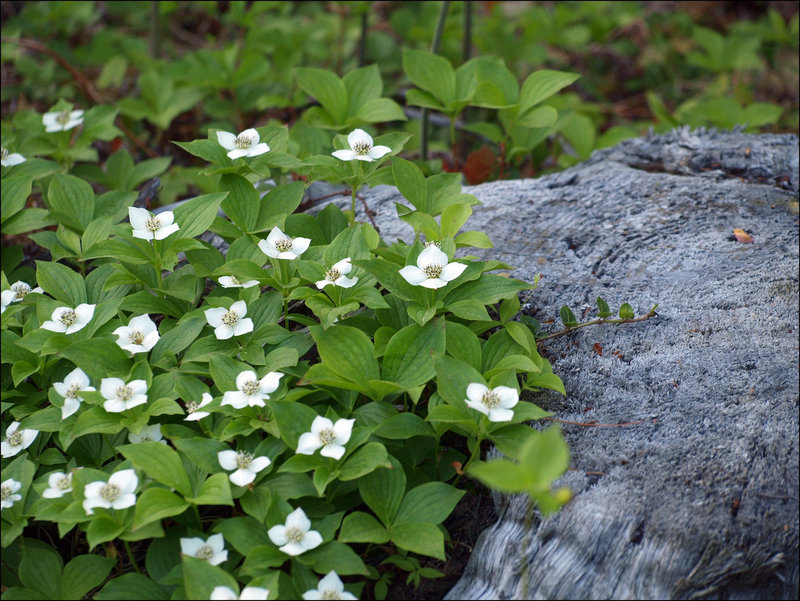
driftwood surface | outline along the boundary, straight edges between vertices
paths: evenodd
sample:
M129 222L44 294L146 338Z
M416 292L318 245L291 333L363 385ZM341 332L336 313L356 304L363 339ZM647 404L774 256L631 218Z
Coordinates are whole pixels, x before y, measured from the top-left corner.
M658 317L637 324L593 326L544 342L540 349L566 384L567 397L545 392L531 398L561 420L595 425L561 425L571 449L571 469L559 483L569 486L576 496L560 513L525 526L526 498L498 496L499 522L483 532L463 576L446 598L460 599L798 598L798 140L795 136L683 130L626 141L564 172L536 179L496 182L465 189L481 200L466 228L486 231L496 248L473 253L517 266L514 276L527 281L542 273L540 288L525 297L524 312L560 330L559 306L569 304L580 320L600 295L614 308L628 301L640 316L658 302ZM395 217L394 201L403 201L395 188L371 190L365 197L385 240L410 239L410 230ZM738 242L732 229L743 228L753 236L753 243Z

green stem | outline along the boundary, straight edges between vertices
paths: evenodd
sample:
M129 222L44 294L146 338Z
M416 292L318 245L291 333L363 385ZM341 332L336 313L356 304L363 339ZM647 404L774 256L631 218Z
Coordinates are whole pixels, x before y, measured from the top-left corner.
M647 314L637 318L625 319L613 319L601 318L571 326L563 330L537 339L537 344L545 340L567 334L575 330L592 325L609 324L616 324L633 323L647 320L658 315L657 314L654 306Z
M483 438L479 436L473 449L471 455L466 463L462 466L461 471L462 473L458 474L456 478L453 483L453 486L456 486L466 471L467 468L476 457L480 455L480 448Z
M122 540L127 553L130 562L134 569L137 574L142 574L134 555L131 550L128 540Z
M156 278L156 284L157 290L162 290L162 266L160 254L158 248L158 241L153 238L152 244L154 259L154 263Z
M288 298L285 296L283 296L283 307L284 325L287 331L290 331L289 321L288 302Z
M442 2L431 48L431 52L435 54L438 52L441 42L443 30L449 8L450 0ZM421 159L426 162L428 158L428 123L429 117L427 108L423 108L421 119L420 148Z

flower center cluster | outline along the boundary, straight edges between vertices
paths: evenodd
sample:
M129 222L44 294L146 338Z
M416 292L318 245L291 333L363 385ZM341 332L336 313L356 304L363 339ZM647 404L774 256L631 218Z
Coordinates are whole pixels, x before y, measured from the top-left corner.
M55 487L61 490L67 491L71 489L71 480L70 476L66 475L58 480Z
M351 148L355 153L360 156L366 155L370 152L371 148L371 144L364 142L358 142Z
M279 251L283 252L287 252L292 248L293 244L291 238L284 238L275 241L275 246Z
M128 386L122 386L117 389L115 393L117 398L122 401L128 401L132 396L132 389Z
M247 469L253 461L254 457L251 453L243 452L239 452L236 456L236 464L239 469Z
M221 320L223 324L227 326L232 327L238 322L239 318L238 314L234 311L230 310L222 315Z
M197 558L208 561L214 556L214 551L210 545L206 544L200 547L197 551L195 555Z
M322 591L320 598L324 600L341 600L342 598L341 594L337 591L333 589L326 589Z
M8 150L4 147L0 147L1 148L0 157L3 159L1 160L5 160L7 159L9 154Z
M109 483L102 487L99 494L100 497L107 502L112 503L120 496L121 492L120 488L118 486Z
M441 247L441 243L438 241L425 241L424 243L424 247L426 248L432 246L439 248Z
M437 264L432 264L424 267L422 270L428 278L438 278L441 274L444 266Z
M11 487L3 484L0 488L0 499L3 501L9 500L12 495L12 491Z
M59 317L59 321L63 324L68 327L72 326L78 319L78 317L75 311L71 309L66 310L62 311Z
M230 276L231 278L231 282L235 285L240 285L241 283L236 276Z
M252 145L253 139L249 136L242 134L240 134L236 139L234 143L237 148L242 149L247 149Z
M325 279L329 281L335 282L340 276L341 275L339 271L334 269L330 269L326 271L325 275Z
M129 333L129 341L133 344L140 345L143 343L144 337L143 332L136 330L134 330Z
M161 226L159 217L154 216L146 218L148 219L145 222L145 227L146 229L154 232L158 230Z
M499 395L494 392L490 390L483 394L482 403L489 409L493 409L497 407L500 403L500 399Z
M69 387L65 395L65 398L74 399L78 397L77 393L81 390L80 384L76 383L72 383Z
M55 119L58 124L65 125L70 121L70 111L63 111L59 112Z
M30 286L22 281L11 286L11 290L15 291L15 300L20 300L24 298L31 290Z
M192 401L188 401L186 404L186 409L188 413L192 413L196 411L198 409L198 405L196 402Z
M23 437L21 432L18 430L8 436L7 441L10 446L17 446L21 445L23 441Z
M319 431L319 440L323 445L327 445L335 441L336 436L334 430L327 428Z
M289 541L293 543L298 543L302 541L306 533L302 529L295 527L289 527L286 531L286 536Z
M242 391L245 395L250 396L254 395L259 391L260 385L257 380L251 380L243 383L242 387Z

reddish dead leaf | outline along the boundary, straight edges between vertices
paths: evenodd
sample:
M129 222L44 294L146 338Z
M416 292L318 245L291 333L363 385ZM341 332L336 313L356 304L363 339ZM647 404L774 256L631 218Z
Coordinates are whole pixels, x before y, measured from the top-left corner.
M484 144L479 150L474 151L469 154L463 168L463 173L469 185L476 185L485 182L491 175L497 159L491 148Z
M753 238L745 230L738 228L734 228L733 234L737 241L744 243L753 243Z
M598 343L594 343L593 348L593 349L599 356L603 356L603 346Z
M456 472L456 473L460 475L464 473L462 470L462 463L458 461L454 461L450 463L454 468Z

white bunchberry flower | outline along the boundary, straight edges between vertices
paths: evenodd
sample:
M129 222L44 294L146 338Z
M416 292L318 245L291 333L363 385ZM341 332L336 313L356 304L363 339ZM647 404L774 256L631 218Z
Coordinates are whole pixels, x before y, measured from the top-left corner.
M158 442L166 445L167 441L163 437L160 424L152 424L154 425L145 426L140 434L129 432L128 439L130 443L153 442Z
M96 304L79 304L75 309L67 307L59 307L54 310L50 319L41 324L41 328L51 331L69 334L79 331L89 323L93 317Z
M21 488L21 482L11 479L7 479L0 484L0 510L12 507L15 502L21 500L23 496L16 494Z
M227 560L228 556L228 552L224 548L224 539L222 533L211 535L206 541L199 537L187 538L180 538L181 552L186 555L198 558L206 561L212 565L217 565Z
M488 416L489 421L496 422L510 421L514 414L512 408L518 403L519 395L516 389L504 386L500 386L490 389L485 385L477 383L470 383L467 389L467 397L465 401L469 407L478 411Z
M382 157L391 152L391 148L382 145L374 146L372 137L366 132L360 129L354 129L347 137L348 144L350 145L350 149L337 150L332 153L334 157L338 158L345 161L358 160L372 162Z
M247 308L244 301L236 301L231 305L230 309L221 308L212 308L204 311L208 324L215 328L214 332L217 339L223 340L236 336L242 335L253 331L253 321L249 318L244 318L247 312Z
M57 393L64 398L64 403L62 407L62 420L74 414L80 408L80 403L84 400L79 393L83 391L95 391L96 389L90 385L90 381L87 375L80 368L76 368L66 376L63 382L56 382L53 385Z
M265 407L265 401L270 398L269 394L275 391L278 387L283 374L279 372L270 372L260 379L259 379L254 371L248 370L239 373L236 379L237 391L226 391L223 396L221 406L230 405L237 409L241 409L248 406L252 406Z
M150 318L148 313L131 319L128 326L120 326L113 331L114 335L118 336L117 344L123 349L128 351L133 354L150 351L158 341L160 337L156 324Z
M0 312L4 312L7 306L14 302L19 302L23 300L27 294L32 292L39 293L43 293L43 289L40 287L32 288L26 282L18 281L10 286L10 289L2 291L0 294L0 298L2 303L2 308Z
M250 280L242 282L235 276L221 276L218 280L220 285L224 288L247 288L255 286L259 284L258 280Z
M39 431L32 429L19 429L20 422L14 421L8 427L6 431L6 440L0 443L0 453L4 458L11 457L30 446L38 435Z
M100 384L100 392L103 397L107 399L103 404L106 411L110 413L118 413L132 408L147 402L147 384L145 380L137 379L126 384L121 378L103 378Z
M267 456L254 457L253 453L243 452L238 452L231 450L218 452L218 460L222 468L229 471L236 470L229 477L230 481L239 486L246 486L255 480L257 473L269 466L272 462Z
M352 266L350 262L352 258L348 257L334 264L331 268L326 271L324 279L316 282L316 288L321 289L328 285L333 285L345 288L349 288L355 285L359 277L351 278L346 277L346 274L350 273Z
M128 210L130 223L133 229L133 237L151 241L154 240L162 240L180 229L178 225L174 222L174 213L171 211L164 211L156 215L151 213L145 209L130 206Z
M259 242L258 246L264 254L272 258L293 260L306 251L312 241L308 238L300 237L292 238L285 234L276 226L271 231L267 238Z
M42 497L50 499L61 498L63 495L72 491L72 472L68 473L58 472L52 472L48 478L48 488L43 491Z
M311 455L318 449L322 448L320 455L338 460L344 455L346 449L343 445L349 441L355 419L339 419L335 424L329 419L318 415L312 422L311 431L301 435L298 441L297 454Z
M319 600L357 600L356 596L344 590L344 586L336 571L330 571L326 576L319 581L318 588L307 591L301 595L305 601Z
M323 540L319 532L311 529L311 523L302 509L299 507L288 515L284 525L276 525L269 529L268 534L269 538L283 552L292 556L297 556L320 545Z
M260 136L256 129L250 128L237 135L229 132L221 131L217 131L217 137L219 142L225 149L231 151L226 154L230 159L234 160L241 157L254 157L265 153L270 150L269 146L265 143L260 143Z
M404 279L412 285L435 289L442 287L462 274L468 265L455 262L448 263L448 256L437 247L433 245L424 249L418 256L416 266L410 265L404 267L398 271Z
M211 414L208 412L198 410L212 402L213 398L211 394L205 391L202 396L201 401L199 404L193 401L186 401L186 410L188 414L184 419L186 421L197 421Z
M237 595L233 590L226 586L216 586L211 593L210 600L215 601L235 601L239 600L258 601L266 600L269 594L269 590L262 587L254 587L250 586L246 587L242 590L241 595Z
M92 515L94 507L122 509L132 506L136 503L135 491L138 485L138 479L134 469L125 469L114 473L109 477L108 482L96 481L87 484L84 489L85 499L82 504L88 515Z
M22 163L26 161L25 157L18 153L11 153L4 147L0 146L0 164L4 167L9 167L17 165Z
M46 128L46 132L50 133L69 130L83 123L83 117L84 111L80 110L64 111L45 113L42 118L44 124Z

